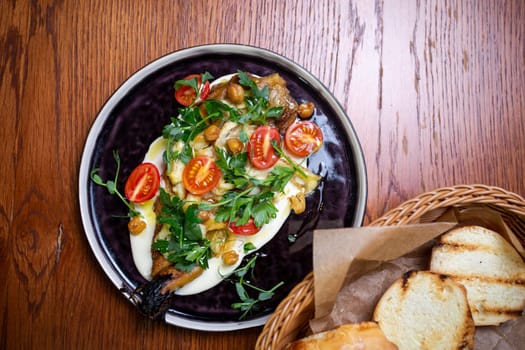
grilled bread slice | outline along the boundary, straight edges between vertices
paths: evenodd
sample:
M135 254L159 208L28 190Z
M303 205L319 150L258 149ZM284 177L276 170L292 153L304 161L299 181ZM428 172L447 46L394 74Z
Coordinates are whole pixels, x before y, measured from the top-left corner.
M430 270L437 273L448 275L466 287L467 297L476 326L491 325L497 325L510 319L521 316L525 306L525 264L519 254L502 236L495 232L480 226L466 226L452 230L441 237L440 244L434 247L431 259Z
M388 340L375 322L363 322L361 323L351 323L342 325L334 329L309 336L296 341L288 345L285 349L288 350L394 350L398 349L395 345Z
M374 311L374 318L388 339L398 346L400 350L423 349L435 350L442 349L473 349L475 327L468 304L464 287L447 276L437 274L427 271L411 271L393 283L381 297Z

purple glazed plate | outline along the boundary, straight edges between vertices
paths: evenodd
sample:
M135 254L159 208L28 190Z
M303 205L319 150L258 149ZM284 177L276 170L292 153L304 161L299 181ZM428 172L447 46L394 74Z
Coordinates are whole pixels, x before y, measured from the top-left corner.
M126 208L118 199L90 180L91 169L98 168L102 179L113 179L116 169L112 151L118 151L121 159L121 168L117 187L122 191L126 180L130 173L142 160L151 142L161 134L163 126L169 123L171 117L177 115L178 106L173 96L175 81L193 73L209 72L216 77L235 72L239 69L263 76L276 71L285 79L293 97L299 102L312 101L317 106L313 119L323 130L325 141L322 149L309 158L309 168L324 176L319 188L307 198L307 210L301 215L290 215L276 237L260 250L255 271L256 285L269 289L282 280L286 283L276 291L275 297L255 313L239 321L240 312L231 308L231 304L238 301L234 284L227 280L207 291L193 296L178 296L164 317L168 324L194 329L212 331L235 330L263 325L277 305L306 274L312 270L312 233L315 228L327 228L360 226L364 216L367 192L366 168L359 141L348 117L333 96L315 77L285 57L263 49L241 45L219 44L195 47L174 52L158 59L139 70L117 89L100 111L87 137L81 162L79 178L79 195L81 215L86 237L97 260L108 277L127 299L132 290L146 282L134 267L127 228Z

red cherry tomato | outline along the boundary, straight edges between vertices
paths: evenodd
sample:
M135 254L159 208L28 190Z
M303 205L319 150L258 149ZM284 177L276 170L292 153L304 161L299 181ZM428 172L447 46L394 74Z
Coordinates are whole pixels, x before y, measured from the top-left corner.
M175 92L175 97L178 103L182 105L187 107L194 103L197 98L197 94L194 88L190 86L186 85L181 85ZM200 92L199 96L199 100L205 100L208 96L210 92L210 85L209 81L206 81L203 86L201 76L198 74L190 74L182 80L190 80L196 78L197 80L197 85Z
M218 184L221 176L221 171L215 163L213 159L206 156L197 156L188 162L183 171L183 184L186 190L195 195L200 195L210 191Z
M125 185L125 195L128 200L135 203L142 203L154 197L158 190L160 183L160 175L156 165L146 162L137 166L130 174Z
M246 224L238 226L233 222L232 221L229 225L229 230L233 233L238 235L242 235L246 236L255 234L260 231L260 227L259 229L255 224L253 218L250 218L248 222Z
M323 142L323 134L320 128L315 123L308 121L301 121L291 125L287 130L285 136L285 147L293 154L300 157L305 157L319 150Z
M280 137L279 132L275 128L268 126L259 126L251 136L247 148L249 157L252 164L255 168L262 169L266 169L271 167L278 161L279 157L276 153L271 142L273 140L280 146Z

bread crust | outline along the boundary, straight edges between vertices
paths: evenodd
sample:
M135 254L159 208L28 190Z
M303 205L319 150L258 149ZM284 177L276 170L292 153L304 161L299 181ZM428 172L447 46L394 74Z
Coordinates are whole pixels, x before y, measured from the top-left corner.
M361 323L352 323L343 325L331 330L313 335L296 341L288 345L285 349L288 350L376 350L393 350L398 349L396 345L389 341L375 322L363 322Z

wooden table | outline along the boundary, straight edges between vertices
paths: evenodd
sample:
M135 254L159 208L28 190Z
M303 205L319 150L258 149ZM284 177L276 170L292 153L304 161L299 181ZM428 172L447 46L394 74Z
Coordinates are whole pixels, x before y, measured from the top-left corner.
M1 314L0 349L130 349L252 349L261 328L217 334L179 328L144 319L107 279L90 250L81 225L77 188L79 165L84 142L99 109L114 90L135 71L160 56L178 49L209 43L242 43L269 49L295 61L319 78L343 105L360 138L367 165L369 192L365 224L382 215L385 211L418 194L444 186L479 183L498 186L525 196L525 129L525 7L522 1L364 1L358 2L323 0L286 1L25 1L5 0L0 3L0 140L2 144L0 155L0 256Z

